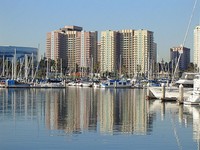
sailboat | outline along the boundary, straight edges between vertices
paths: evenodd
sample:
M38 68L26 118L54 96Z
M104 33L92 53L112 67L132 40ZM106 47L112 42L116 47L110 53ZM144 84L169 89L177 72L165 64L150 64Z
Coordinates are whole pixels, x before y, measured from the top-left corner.
M12 61L12 78L10 79L6 79L5 82L5 88L25 88L30 87L30 84L26 82L19 80L17 80L17 61L16 54L16 50L15 48L15 53L13 58Z
M35 82L30 86L33 88L65 88L65 80L59 79L58 78L52 79L49 78L49 63L47 59L47 63L46 76L46 80L44 81L39 82L39 83ZM39 64L40 63L38 63L36 71L38 70ZM62 59L61 61L61 69L62 67ZM56 75L57 73L57 67L56 69ZM34 79L36 75L34 75L34 78L32 79ZM61 74L62 76L62 72L61 70Z

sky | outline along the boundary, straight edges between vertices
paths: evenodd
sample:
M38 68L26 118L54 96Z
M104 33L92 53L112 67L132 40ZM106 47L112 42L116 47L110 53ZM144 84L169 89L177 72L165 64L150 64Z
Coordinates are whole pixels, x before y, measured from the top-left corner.
M170 47L178 46L183 43L184 39L195 2L197 0L0 0L0 46L12 46L39 47L40 55L44 54L46 46L46 33L63 27L66 25L74 25L83 27L84 30L89 31L98 31L100 36L100 32L106 30L113 30L132 29L136 30L143 29L149 30L154 32L154 42L157 43L158 61L164 60L165 61L169 61L170 54L169 51ZM200 19L200 0L197 3L184 46L191 49L191 61L193 61L193 31L195 26L199 25Z

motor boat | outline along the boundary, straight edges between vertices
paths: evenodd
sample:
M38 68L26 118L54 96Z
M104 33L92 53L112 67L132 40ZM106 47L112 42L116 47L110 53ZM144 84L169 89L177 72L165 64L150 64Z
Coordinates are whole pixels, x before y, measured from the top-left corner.
M198 75L196 75L194 81L194 85L192 93L184 102L184 104L189 105L199 105L200 103L200 74Z

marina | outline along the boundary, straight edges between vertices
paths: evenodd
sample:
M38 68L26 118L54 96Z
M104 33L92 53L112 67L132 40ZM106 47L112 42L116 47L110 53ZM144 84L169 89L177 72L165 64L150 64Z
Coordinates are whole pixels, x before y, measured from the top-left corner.
M121 2L111 1L64 1L60 2L50 1L23 1L2 1L0 17L2 21L1 27L0 50L0 149L6 150L117 150L200 150L200 43L200 21L198 11L200 5L198 1L179 0L168 2L155 0L151 1L125 1ZM186 29L185 34L182 32Z
M177 103L171 102L163 103L159 100L146 100L146 89L96 88L80 88L73 86L64 89L38 88L31 88L27 89L19 88L0 88L0 144L2 149L74 149L139 149L161 149L165 150L172 149L199 149L200 133L199 129L200 113L200 106L191 106L177 105Z

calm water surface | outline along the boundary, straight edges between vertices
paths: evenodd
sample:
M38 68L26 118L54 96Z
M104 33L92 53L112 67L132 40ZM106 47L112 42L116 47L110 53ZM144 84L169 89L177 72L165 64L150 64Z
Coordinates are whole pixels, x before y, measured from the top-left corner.
M200 107L180 106L175 103L162 103L158 100L150 101L145 100L145 90L129 89L101 89L83 88L69 87L65 89L0 89L0 149L5 150L37 149L38 150L56 150L61 149L66 150L85 150L89 149L102 150L109 149L130 150L153 150L157 149L168 150L177 150L181 149L188 150L194 150L199 149L200 129Z

